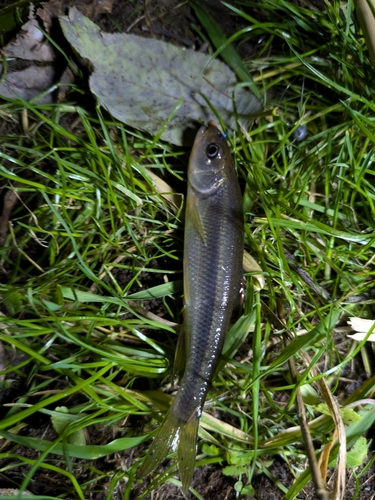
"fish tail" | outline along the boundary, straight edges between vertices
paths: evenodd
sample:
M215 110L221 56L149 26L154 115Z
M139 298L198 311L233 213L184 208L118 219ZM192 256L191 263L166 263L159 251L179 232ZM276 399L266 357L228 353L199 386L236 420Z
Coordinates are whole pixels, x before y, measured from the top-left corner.
M168 412L155 438L149 449L147 454L140 468L137 473L138 478L142 478L146 476L155 469L174 448L183 423L176 413L174 412L172 407Z
M178 462L183 491L188 491L191 484L195 467L198 428L200 419L198 409L196 409L190 418L181 428L180 437L177 456L178 456Z
M186 421L179 417L176 409L172 406L168 412L140 468L137 473L137 477L141 479L153 471L164 459L168 454L177 448L177 453L178 463L183 490L188 491L192 480L195 464L197 436L200 418L196 409L191 417Z

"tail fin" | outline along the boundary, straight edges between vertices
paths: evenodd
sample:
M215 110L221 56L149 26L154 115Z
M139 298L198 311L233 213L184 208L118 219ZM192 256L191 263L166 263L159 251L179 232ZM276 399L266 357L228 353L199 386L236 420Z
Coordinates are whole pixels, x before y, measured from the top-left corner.
M137 473L137 477L141 479L146 476L156 468L170 452L177 450L178 463L183 490L188 492L192 479L195 465L196 449L196 445L199 422L199 413L197 408L187 422L180 419L172 405L168 412L143 462Z
M197 437L200 418L199 417L200 412L196 409L190 418L181 429L178 450L178 461L180 476L182 483L182 487L183 491L187 491L191 484L193 476L195 465L197 442Z

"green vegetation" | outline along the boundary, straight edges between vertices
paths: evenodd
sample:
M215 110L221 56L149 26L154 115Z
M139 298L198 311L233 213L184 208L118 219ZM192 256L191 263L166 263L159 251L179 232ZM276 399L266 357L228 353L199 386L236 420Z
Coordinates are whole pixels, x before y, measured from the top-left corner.
M254 495L251 483L255 470L268 476L289 500L304 497L302 491L311 478L298 417L302 399L323 476L337 470L340 478L345 457L355 479L352 498L361 499L361 477L372 465L365 436L375 419L371 397L375 388L369 344L349 340L346 329L348 317L374 318L374 304L375 189L373 168L375 135L374 73L363 38L359 34L352 3L327 2L320 8L278 0L262 0L255 4L244 0L226 8L237 15L241 27L230 39L239 54L254 51L240 62L231 50L225 50L225 61L242 74L251 74L265 100L265 111L248 132L240 128L230 140L244 195L246 248L262 269L247 265L245 312L228 334L220 370L210 391L201 425L197 467L218 463L226 475L234 476L238 497ZM170 384L175 346L182 317L182 274L183 198L188 152L109 119L98 107L94 112L80 106L73 91L68 104L42 105L7 99L0 106L1 121L8 122L10 132L1 138L0 157L1 187L16 199L0 256L2 311L0 318L1 362L1 390L12 397L1 410L0 432L4 440L0 453L1 475L21 478L14 487L31 488L35 477L65 476L53 495L42 495L36 498L85 499L102 490L109 500L117 490L126 500L137 485L133 475L145 454L152 433L170 401ZM212 54L227 48L211 18L201 15L198 30L210 41L210 28L214 29ZM268 470L275 455L286 463L295 482L288 488ZM172 461L167 471L152 480L138 497L145 498L153 488L167 481L177 484ZM307 126L308 135L298 142L294 135L300 125ZM346 442L340 447L332 443L345 430ZM345 390L349 379L355 382L356 391ZM51 433L45 437L36 431L41 425ZM340 482L331 488L343 499ZM26 117L22 131L16 124ZM192 489L195 498L204 498Z

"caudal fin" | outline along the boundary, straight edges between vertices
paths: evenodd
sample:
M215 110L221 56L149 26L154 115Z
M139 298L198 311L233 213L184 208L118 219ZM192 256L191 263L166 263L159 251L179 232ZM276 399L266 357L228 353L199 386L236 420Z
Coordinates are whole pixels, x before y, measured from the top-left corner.
M140 468L137 472L137 477L141 479L146 476L156 468L170 452L177 450L178 463L183 490L187 491L191 484L195 465L196 449L196 445L199 422L198 410L196 410L186 423L177 416L173 406L168 412L143 462Z
M198 410L195 410L193 414L187 422L181 427L180 438L178 448L178 461L180 476L182 484L182 490L187 491L191 484L193 476L195 465L197 442L197 438L199 422Z

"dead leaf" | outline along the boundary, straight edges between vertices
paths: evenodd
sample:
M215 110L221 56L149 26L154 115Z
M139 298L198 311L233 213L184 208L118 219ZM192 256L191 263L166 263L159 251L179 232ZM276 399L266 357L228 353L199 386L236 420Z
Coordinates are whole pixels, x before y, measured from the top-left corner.
M332 438L332 442L338 442L339 447L337 455L337 467L331 479L333 482L332 493L329 498L336 500L343 500L345 491L345 483L346 479L345 472L346 450L346 439L345 428L338 401L332 394L330 389L324 378L320 378L316 382L319 388L322 399L325 403L325 407L330 414L335 425L335 429ZM323 450L319 462L320 477L325 481L328 468L329 456L333 445L329 444ZM300 350L299 354L302 358L306 366L311 366L312 362L310 357L304 350ZM311 376L315 377L320 374L320 369L316 365L311 368ZM320 487L320 496L325 499L325 493L324 488Z
M48 2L42 2L36 12L38 16L42 19L45 29L49 33L55 19L62 15L68 6L68 2L65 0L51 0ZM84 15L91 19L95 19L95 17L101 14L111 13L113 8L113 0L93 0L90 4L86 1L76 2L75 5Z
M63 14L63 4L61 0L51 0L48 2L42 2L36 12L36 13L43 22L44 28L49 34L53 24L53 20L57 18L58 16Z
M369 331L375 331L374 327L375 321L373 320L365 319L357 317L352 317L348 319L348 324L356 333L347 336L359 342L363 341L367 335L367 342L375 342L375 333L371 333L368 335Z
M265 279L263 275L263 270L254 258L244 249L243 262L243 268L246 273L254 273L252 278L258 282L254 285L257 290L261 290L265 287L266 283Z
M54 50L51 45L42 32L34 15L34 6L30 4L29 19L22 27L20 31L17 35L3 50L3 54L7 57L12 57L19 58L23 60L43 62L51 62L55 60L55 55Z
M3 247L8 231L8 226L10 218L11 212L13 208L18 200L17 194L15 190L10 189L4 194L3 205L3 209L0 218L0 247Z
M75 6L80 8L80 11L86 16L91 19L95 19L95 17L101 14L110 13L112 12L113 4L113 0L95 0L89 4L85 3L81 3L78 6L76 2Z
M154 186L156 192L162 196L168 203L173 212L177 213L181 205L183 198L181 194L175 192L175 190L162 179L149 169L145 168L145 170L153 182Z
M16 99L21 98L28 101L34 98L45 91L55 83L57 73L55 68L51 63L55 61L55 54L54 49L50 43L45 37L40 29L34 14L34 8L31 4L29 14L29 21L23 25L17 36L3 48L1 52L8 58L16 58L15 62L16 70L12 70L12 65L9 65L5 78L0 87L0 95ZM52 102L52 95L49 93L37 100L37 103L44 104ZM5 69L0 64L0 74ZM32 65L31 62L37 62L39 65ZM22 69L19 69L21 60ZM29 64L25 69L25 64Z
M317 381L323 398L330 412L332 418L335 424L335 429L332 438L332 442L338 441L339 447L337 455L337 465L333 477L333 485L331 498L341 500L344 498L346 482L345 468L346 462L346 436L344 423L340 411L339 405L337 399L332 394L327 382L322 378ZM328 445L327 455L331 449Z
M114 117L127 124L155 135L160 133L163 139L178 145L190 144L198 123L206 123L215 117L209 106L208 102L215 108L230 129L236 129L237 125L234 110L236 109L238 119L246 129L261 108L259 100L248 90L237 85L236 76L226 65L216 59L212 61L206 55L157 40L126 34L109 34L100 32L99 28L74 7L69 12L69 17L61 16L60 21L65 36L82 57L89 60L95 68L90 78L90 87L101 103Z
M72 70L69 66L66 66L66 67L60 78L60 85L58 89L57 98L57 102L63 102L65 99L71 84L74 82L75 78L74 74Z
M0 86L0 95L7 97L16 99L20 97L27 101L32 99L53 85L55 77L55 69L51 66L31 66L23 70L7 73L5 81ZM44 104L52 102L52 94L47 94L36 101L40 104Z
M22 496L34 496L32 493L27 490L23 490L21 493L21 490L12 488L0 488L0 495L6 497L10 497L12 496L20 498L18 497Z

